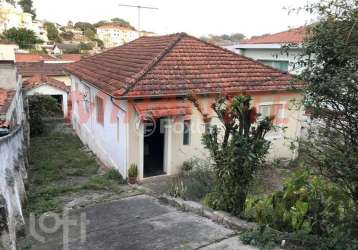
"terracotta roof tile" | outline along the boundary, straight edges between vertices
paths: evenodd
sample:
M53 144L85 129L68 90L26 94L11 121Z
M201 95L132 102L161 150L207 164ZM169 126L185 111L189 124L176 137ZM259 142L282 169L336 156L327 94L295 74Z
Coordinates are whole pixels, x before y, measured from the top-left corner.
M30 77L36 74L42 74L50 76L60 76L65 75L64 67L65 68L69 63L46 63L42 62L24 62L16 63L17 68L20 74L25 77Z
M132 97L182 95L193 93L217 93L225 91L232 92L285 90L291 86L291 75L272 68L214 45L210 44L188 35L183 33L171 35L152 37L143 37L119 47L114 48L103 53L82 60L67 67L69 72L94 85L110 95Z
M279 43L277 44L291 43L296 44L303 43L304 40L306 35L306 28L304 27L300 27L298 28L289 30L273 34L264 35L241 41L240 44L272 44Z
M153 118L157 118L165 116L176 117L174 116L188 115L192 115L192 103L189 101L170 99L166 100L165 98L160 100L145 100L134 104L134 106L140 117L140 118L144 120L150 117Z
M16 53L16 62L20 63L23 62L39 62L45 60L51 59L51 57L47 55L30 54L22 53Z
M23 85L25 90L30 90L43 85L47 85L69 92L70 88L66 86L64 82L60 81L42 74L36 74L29 79L25 81Z

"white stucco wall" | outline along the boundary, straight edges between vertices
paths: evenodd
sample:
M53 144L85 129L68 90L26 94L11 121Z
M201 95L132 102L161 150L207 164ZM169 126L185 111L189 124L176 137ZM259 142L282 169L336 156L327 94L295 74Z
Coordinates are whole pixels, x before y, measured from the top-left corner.
M289 67L288 71L291 73L296 73L298 69L294 69L294 65L298 60L301 54L301 50L297 49L292 49L288 50L288 53L285 51L281 49L257 49L259 48L251 49L248 48L243 50L236 49L236 52L247 57L251 58L255 60L269 60L284 61L288 61L289 63Z
M89 147L106 166L117 169L123 176L127 176L127 130L126 113L122 110L116 107L111 101L110 97L97 89L73 76L72 79L72 89L71 93L72 99L72 118L73 126L83 143L89 146ZM104 123L103 125L97 122L96 115L96 110L95 99L96 95L102 97L104 102ZM86 90L87 87L89 92L88 100L90 101L88 113L82 96ZM127 102L123 101L118 104L125 109Z
M0 249L2 244L6 249L16 249L16 231L20 229L24 224L24 220L22 212L22 203L25 198L25 190L24 183L27 179L26 165L27 163L27 155L26 153L28 141L28 131L25 112L23 105L23 99L21 85L21 79L18 80L16 94L8 110L6 120L14 122L10 134L0 138L0 193L3 199L0 205L6 207L7 215L8 232L0 232Z
M22 127L18 127L9 135L5 137L0 137L0 194L4 197L5 204L0 204L0 206L5 205L7 213L8 232L3 233L2 237L0 240L6 249L16 249L16 231L24 225L24 220L22 210L22 204L25 199L25 189L24 182L27 178L27 174L25 165L26 157L25 150L26 152L26 147L24 137L24 131Z

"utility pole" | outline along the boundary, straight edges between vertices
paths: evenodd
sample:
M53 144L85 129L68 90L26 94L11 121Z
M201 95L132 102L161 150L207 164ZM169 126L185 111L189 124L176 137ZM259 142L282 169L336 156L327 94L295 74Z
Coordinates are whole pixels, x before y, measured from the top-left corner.
M148 9L153 10L157 10L159 9L155 7L151 7L136 5L119 4L119 6L124 7L137 8L138 12L138 32L140 32L141 21L140 17L141 13L141 9Z

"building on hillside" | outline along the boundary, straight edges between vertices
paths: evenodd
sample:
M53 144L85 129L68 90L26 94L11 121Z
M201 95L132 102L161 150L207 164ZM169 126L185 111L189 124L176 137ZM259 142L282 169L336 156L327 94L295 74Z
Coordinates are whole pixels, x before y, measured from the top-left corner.
M139 32L135 30L136 29L130 27L126 27L118 23L107 23L97 27L97 37L104 42L104 47L106 48L110 48L122 45L138 38L139 36Z
M7 30L13 28L25 28L34 31L38 38L45 42L48 42L47 32L42 21L37 20L33 20L32 14L23 12L22 8L17 5L13 5L3 0L0 0L0 34Z
M221 125L211 109L211 104L222 94L238 95L243 93L252 95L253 100L252 105L258 109L263 116L276 115L275 124L279 127L287 127L287 129L269 133L267 139L273 141L269 157L271 159L281 158L292 159L295 153L290 150L291 141L286 138L296 139L301 133L300 118L304 112L290 105L292 99L301 100L300 93L292 90L291 75L275 69L222 48L208 43L188 35L182 33L172 35L149 37L142 37L124 45L81 60L66 67L72 78L72 124L82 141L89 146L104 163L118 170L123 176L127 176L128 167L132 164L137 164L140 178L163 174L175 174L179 172L184 161L194 158L207 158L208 154L201 142L202 135L207 129L206 123ZM187 98L193 95L197 96L201 112Z
M71 82L69 77L64 70L65 66L76 61L80 60L81 56L79 55L63 55L59 57L42 56L30 54L16 54L16 65L20 74L22 75L24 81L23 83L26 96L41 95L51 96L55 98L61 106L66 119L69 115L68 111L69 99L69 93Z
M38 37L38 38L44 42L48 42L49 40L48 41L47 31L44 25L44 22L42 21L37 20L33 20L32 24L32 28L29 28L34 31Z
M15 54L14 45L0 41L0 137L0 216L1 220L0 235L0 245L5 249L17 249L16 244L16 240L17 230L22 228L25 222L23 217L22 206L26 198L26 195L24 182L27 178L26 167L27 169L27 150L29 141L28 134L27 116L24 105L21 76L17 72L15 65Z
M12 28L25 28L30 29L31 26L32 28L32 14L28 13L24 13L21 7L17 5L13 5L3 0L1 0L0 3L0 33Z
M294 67L302 52L301 45L304 40L306 35L306 31L305 27L301 27L289 30L277 33L254 37L253 38L241 41L239 44L231 46L228 49L245 56L256 60L270 66L286 72L295 73L298 69ZM287 49L287 45L293 45L291 48Z

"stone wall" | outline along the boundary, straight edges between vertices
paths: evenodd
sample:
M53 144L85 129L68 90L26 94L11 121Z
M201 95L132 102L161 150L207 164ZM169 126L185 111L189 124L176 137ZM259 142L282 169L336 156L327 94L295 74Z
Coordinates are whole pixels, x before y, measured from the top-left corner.
M0 249L16 249L16 233L24 229L24 219L22 209L22 207L26 199L25 188L27 180L27 170L28 162L27 158L28 138L28 130L26 125L19 125L8 135L4 137L0 137L0 231L1 229Z

